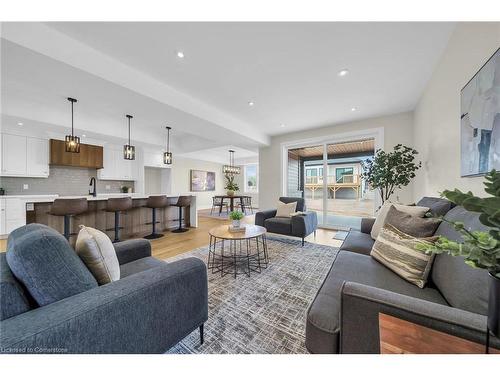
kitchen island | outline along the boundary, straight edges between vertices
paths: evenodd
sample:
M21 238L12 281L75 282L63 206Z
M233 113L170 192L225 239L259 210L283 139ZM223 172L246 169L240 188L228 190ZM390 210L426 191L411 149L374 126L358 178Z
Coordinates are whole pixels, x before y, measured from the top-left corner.
M88 211L71 219L71 233L77 233L80 225L90 226L107 233L112 239L114 223L114 213L105 211L108 198L131 197L133 201L133 208L121 213L120 225L124 228L120 230L121 239L138 238L151 233L151 209L146 206L148 195L140 194L99 194L95 197L91 196L67 196L57 197L53 196L26 198L26 223L39 223L44 224L63 233L63 217L49 214L51 206L55 199L88 198ZM167 206L166 208L157 210L157 231L161 232L178 226L178 207ZM183 214L186 226L197 227L196 197L192 196L191 206L187 208ZM168 196L169 205L177 203L178 196ZM77 236L72 236L70 241L73 246Z

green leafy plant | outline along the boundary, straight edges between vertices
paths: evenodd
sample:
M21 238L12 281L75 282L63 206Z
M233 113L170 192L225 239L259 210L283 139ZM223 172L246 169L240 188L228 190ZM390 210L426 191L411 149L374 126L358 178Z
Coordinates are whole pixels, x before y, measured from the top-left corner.
M500 172L493 170L485 176L485 192L488 193L489 197L482 198L474 196L471 191L464 193L457 189L452 191L448 190L444 191L441 195L457 205L461 205L468 211L480 213L479 219L481 223L490 228L489 232L479 231L471 231L467 230L462 222L454 222L442 219L450 224L462 235L464 242L459 243L440 236L437 241L432 244L421 244L417 246L417 250L438 254L445 253L454 256L462 256L466 264L472 267L486 269L492 274L500 279Z
M244 214L242 212L238 211L232 211L231 213L230 211L229 218L232 220L241 220L244 216Z
M379 149L376 153L373 159L368 159L363 162L363 169L362 176L367 182L371 188L378 189L381 198L382 204L394 193L395 189L407 186L415 176L415 172L421 167L421 162L415 162L415 158L418 152L412 148L399 144L394 147L393 151L389 152Z
M234 176L229 174L225 174L226 182L225 188L226 190L239 191L239 187L234 181Z

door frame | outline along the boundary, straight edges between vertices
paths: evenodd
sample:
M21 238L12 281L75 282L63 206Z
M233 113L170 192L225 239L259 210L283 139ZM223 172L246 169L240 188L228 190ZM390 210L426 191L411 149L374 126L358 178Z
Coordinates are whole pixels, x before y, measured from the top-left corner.
M349 132L337 133L311 138L297 140L284 142L280 144L281 152L281 174L280 178L281 190L281 195L286 197L288 182L288 151L291 149L316 146L323 146L323 175L327 169L327 148L328 144L348 142L370 138L374 138L374 148L375 152L379 149L384 150L384 127L373 128ZM323 223L325 223L326 213L324 209L327 205L327 195L323 193ZM375 208L381 205L379 194L375 194L374 214L375 216ZM323 182L323 191L325 191L326 180L324 177ZM328 227L323 224L321 227Z

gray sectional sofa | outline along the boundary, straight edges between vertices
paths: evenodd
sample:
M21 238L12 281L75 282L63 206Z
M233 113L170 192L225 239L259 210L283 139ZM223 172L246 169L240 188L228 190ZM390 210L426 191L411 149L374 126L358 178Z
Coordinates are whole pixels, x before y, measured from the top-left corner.
M287 197L280 197L279 200L284 203L290 203L297 202L296 211L304 212L304 214L291 217L276 217L277 209L274 209L257 212L255 216L255 224L261 226L265 227L268 232L302 238L302 246L304 246L304 238L316 231L318 225L317 214L313 211L306 212L305 200L303 198Z
M114 244L120 265L121 279L100 287L65 239L55 231L40 224L31 224L16 230L9 236L7 253L0 254L0 352L5 353L163 353L197 328L203 335L203 325L208 316L208 298L206 265L198 258L189 258L169 263L151 257L151 247L148 241L142 239L126 241ZM37 287L36 300L25 284L30 284L33 291L33 282ZM12 272L12 266L20 274L26 283L21 282Z
M346 238L329 272L310 307L307 314L306 331L306 346L310 353L379 353L379 337L378 314L381 312L438 330L481 343L485 343L486 318L488 302L488 275L486 271L472 268L464 264L463 258L444 255L436 256L427 286L422 289L406 281L369 256L374 242L370 235L374 219L363 219L361 231L351 231ZM429 207L432 213L443 215L449 220L462 221L468 229L477 230L487 229L478 221L478 215L469 212L459 206L455 207L448 201L437 198L423 198L416 205ZM461 237L449 224L442 222L435 233L457 240ZM500 343L498 339L492 337L491 346L499 347Z

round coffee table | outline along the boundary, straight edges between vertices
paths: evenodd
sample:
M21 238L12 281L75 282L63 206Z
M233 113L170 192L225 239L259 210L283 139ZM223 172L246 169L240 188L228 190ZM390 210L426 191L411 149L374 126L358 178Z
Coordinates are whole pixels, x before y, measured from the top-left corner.
M261 272L263 268L267 268L268 264L268 259L266 233L268 231L263 227L255 225L245 225L245 231L237 232L233 232L229 231L229 226L226 224L211 229L209 232L210 238L208 261L208 269L215 273L221 272L221 277L231 273L235 278L240 274L246 274L249 278L251 272Z

